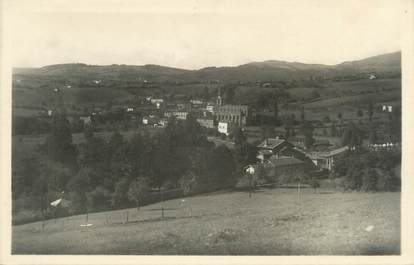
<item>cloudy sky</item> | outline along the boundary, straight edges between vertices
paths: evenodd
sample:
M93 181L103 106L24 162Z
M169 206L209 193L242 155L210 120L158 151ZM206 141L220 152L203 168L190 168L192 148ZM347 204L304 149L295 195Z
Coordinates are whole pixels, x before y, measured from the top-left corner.
M7 7L9 11L6 18L7 38L12 48L12 65L19 67L34 67L62 63L81 63L105 65L110 64L157 64L190 69L196 69L209 66L237 65L253 61L276 60L297 61L307 63L332 64L400 50L402 18L406 9L407 1L362 1L342 0L247 1L219 0L140 1L90 0L86 1L70 0L35 1L9 0Z

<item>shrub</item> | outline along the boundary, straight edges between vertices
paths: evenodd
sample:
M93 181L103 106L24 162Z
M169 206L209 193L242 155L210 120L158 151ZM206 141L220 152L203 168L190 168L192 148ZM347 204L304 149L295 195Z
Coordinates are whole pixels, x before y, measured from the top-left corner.
M365 170L364 171L362 179L362 185L361 190L364 191L376 191L377 189L377 187L378 175L376 170L371 168L369 168Z
M92 191L87 194L88 203L89 207L95 211L105 210L109 208L110 203L111 195L109 191L105 188L101 186L98 186Z
M119 206L123 206L127 205L129 201L127 197L127 193L129 188L129 184L127 180L128 179L122 179L116 183L115 186L115 190L113 194L112 195L111 201L111 205L116 207Z
M310 185L314 190L315 193L317 189L318 188L320 187L320 184L318 180L314 178L310 181Z

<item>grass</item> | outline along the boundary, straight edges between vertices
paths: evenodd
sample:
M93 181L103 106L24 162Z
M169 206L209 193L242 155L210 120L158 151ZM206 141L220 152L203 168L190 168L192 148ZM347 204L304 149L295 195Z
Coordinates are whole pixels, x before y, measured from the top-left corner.
M86 221L83 215L47 221L44 233L39 222L13 227L12 254L125 254L192 255L371 255L400 255L400 193L338 193L326 191L314 194L312 189L304 189L299 203L295 189L258 190L251 198L245 192L224 192L186 198L186 204L192 208L191 218L187 207L180 207L180 198L143 207L139 211L131 209L89 214L89 221L93 226L86 228L79 226ZM164 219L160 219L160 212L152 210L162 207L178 209L167 211ZM129 222L125 223L127 210L129 214ZM373 226L372 231L367 231L368 226Z

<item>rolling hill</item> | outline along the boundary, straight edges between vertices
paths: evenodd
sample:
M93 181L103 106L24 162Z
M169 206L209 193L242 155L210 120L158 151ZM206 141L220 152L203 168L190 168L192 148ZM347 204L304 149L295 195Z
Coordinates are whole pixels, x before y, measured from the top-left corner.
M347 75L352 75L370 72L397 74L401 72L401 52L392 53L376 56L357 61L345 62L337 65L307 64L295 62L288 62L272 60L261 62L254 62L234 67L208 67L197 70L188 70L156 65L146 65L142 66L126 65L113 65L103 66L80 64L63 64L46 66L38 68L14 68L14 76L32 76L57 77L65 79L78 78L95 78L116 79L147 80L155 82L169 81L176 82L199 82L203 83L212 80L219 80L223 82L251 82L267 80L283 80L295 78L304 78L312 76L322 76L330 78Z
M381 93L386 90L392 90L396 97L400 97L401 91L400 77L401 73L401 51L367 58L362 60L346 62L336 65L309 64L271 60L260 62L253 62L233 67L208 67L197 70L190 70L154 65L135 66L131 65L109 65L105 66L81 64L67 64L51 65L38 68L15 68L13 72L13 107L18 108L36 108L47 105L51 101L53 88L60 86L67 104L78 105L85 103L106 103L110 101L119 103L132 102L137 95L145 95L155 93L160 95L164 93L175 94L200 94L207 85L218 82L223 85L230 84L238 84L246 87L252 91L260 92L255 84L257 82L289 83L289 92L291 97L301 101L306 100L311 92L315 90L324 98L358 95L362 93ZM364 85L359 85L372 73L379 78ZM392 80L386 84L380 80ZM385 100L379 96L378 101ZM392 86L385 85L392 82Z

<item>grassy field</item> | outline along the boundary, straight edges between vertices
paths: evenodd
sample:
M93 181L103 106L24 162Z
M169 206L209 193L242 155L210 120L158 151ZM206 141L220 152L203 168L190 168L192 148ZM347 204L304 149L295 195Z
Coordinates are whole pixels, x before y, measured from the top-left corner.
M12 254L104 254L215 255L382 255L398 255L400 251L400 193L339 193L324 191L314 194L312 189L304 189L299 201L296 189L274 189L255 192L251 199L245 192L223 192L186 198L185 206L180 205L181 199L177 199L142 207L139 211L132 209L90 214L88 222L94 225L87 227L79 227L86 222L84 215L47 221L43 233L40 222L13 227ZM158 210L161 206L174 209L165 212L165 219L160 219L161 214ZM126 223L127 211L129 222Z

